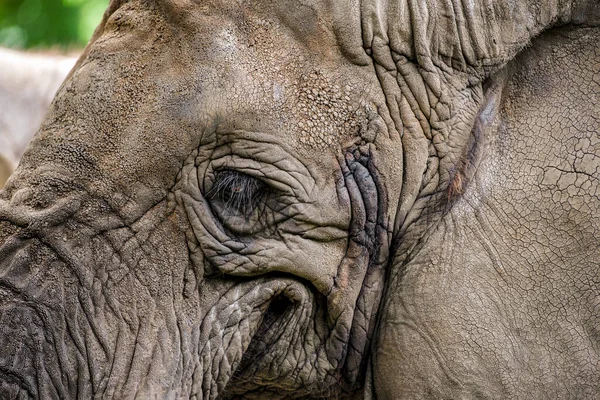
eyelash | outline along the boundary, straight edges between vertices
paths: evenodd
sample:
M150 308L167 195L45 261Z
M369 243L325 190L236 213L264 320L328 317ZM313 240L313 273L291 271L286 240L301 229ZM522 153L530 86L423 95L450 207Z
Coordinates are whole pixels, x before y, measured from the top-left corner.
M268 191L266 184L260 180L242 173L230 170L223 170L216 173L215 180L211 189L206 196L210 201L220 201L226 212L235 215L242 215L248 221Z

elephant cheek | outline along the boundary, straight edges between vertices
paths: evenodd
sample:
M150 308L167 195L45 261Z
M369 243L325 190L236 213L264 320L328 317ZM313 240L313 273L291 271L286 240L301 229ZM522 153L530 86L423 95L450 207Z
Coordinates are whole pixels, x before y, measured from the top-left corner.
M388 398L401 399L421 398L423 391L423 385L428 385L430 393L437 393L430 398L439 398L444 396L435 389L445 385L444 379L439 378L445 376L437 361L436 356L419 332L408 322L404 322L398 318L387 320L381 324L376 348L374 356L375 362L373 374L377 398Z

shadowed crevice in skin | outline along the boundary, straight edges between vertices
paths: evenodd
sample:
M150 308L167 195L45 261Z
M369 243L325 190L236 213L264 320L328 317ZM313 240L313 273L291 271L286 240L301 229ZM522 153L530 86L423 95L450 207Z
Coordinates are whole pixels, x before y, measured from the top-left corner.
M268 308L258 329L241 361L240 366L232 378L232 384L235 384L235 374L241 371L256 359L258 359L268 351L266 344L261 339L265 337L269 332L275 328L275 324L285 316L294 303L284 296L280 295L270 301L271 303Z
M391 234L388 230L385 214L388 208L387 195L378 167L380 161L376 156L375 146L371 145L365 145L352 149L347 153L353 156L347 158L347 162L354 175L361 194L365 210L377 210L376 214L367 211L367 222L365 226L365 231L368 241L366 245L370 253L366 275L360 289L360 293L355 305L355 313L348 346L349 350L343 373L346 386L357 390L363 385L359 377L365 374L370 353L366 354L362 348L370 349L380 303L383 294L385 277L388 265L388 258L391 253L389 246L391 239Z
M311 297L303 285L298 282L280 279L272 280L260 279L237 284L212 308L205 318L200 328L200 352L199 356L200 368L193 374L197 387L192 394L204 399L213 399L220 395L240 364L244 354L263 323L274 323L265 320L272 302L281 297L286 297L291 302L301 303L301 308L305 308L312 302Z
M252 339L250 344L247 350L244 354L239 366L233 375L229 384L232 388L244 383L245 370L250 369L253 363L269 354L270 349L269 346L279 339L284 333L282 330L289 326L291 321L295 314L293 308L306 306L295 302L283 295L279 295L272 299L268 308L263 316L259 327ZM221 395L224 398L235 398L235 395L228 395L227 386Z
M506 82L510 73L506 68L486 80L483 85L483 90L484 100L476 116L468 143L463 154L450 172L450 182L446 190L445 206L443 201L442 206L445 207L444 212L448 212L451 207L465 192L471 180L475 174L478 165L484 155L488 143L490 142L493 131L493 125L494 121L498 116L498 110L502 101L502 97Z

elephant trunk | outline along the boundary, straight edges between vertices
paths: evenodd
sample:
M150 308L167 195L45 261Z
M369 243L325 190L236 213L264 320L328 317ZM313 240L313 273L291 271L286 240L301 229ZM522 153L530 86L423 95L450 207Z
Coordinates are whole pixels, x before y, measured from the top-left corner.
M25 229L16 226L0 219L0 349L0 398L69 398L78 392L91 396L91 392L83 387L77 388L77 376L83 373L89 382L93 377L89 376L90 370L77 367L86 364L85 353L87 352L85 343L70 343L77 346L70 346L68 342L73 342L78 327L68 326L64 310L68 305L62 302L68 290L67 282L74 278L67 276L66 264L57 253Z
M128 228L101 233L83 222L83 215L91 212L93 200L72 194L64 195L50 204L36 204L35 190L10 188L3 196L12 195L10 200L0 200L0 349L0 398L91 398L95 396L123 398L141 394L156 395L167 393L176 385L177 373L164 377L164 368L176 372L187 327L182 326L178 333L173 322L177 317L172 293L161 288L162 278L144 269L148 258L157 257L149 252L143 256L144 249ZM174 271L164 269L169 276L176 274L180 265L186 265L184 260L170 260L166 256L165 263L171 262ZM156 287L151 287L151 279Z

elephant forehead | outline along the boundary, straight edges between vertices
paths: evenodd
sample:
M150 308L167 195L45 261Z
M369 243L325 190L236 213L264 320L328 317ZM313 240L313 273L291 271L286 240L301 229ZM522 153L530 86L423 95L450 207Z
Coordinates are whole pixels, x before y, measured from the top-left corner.
M104 198L136 199L126 213L134 218L165 195L183 163L198 146L207 132L260 132L262 140L291 149L303 164L316 166L321 176L331 176L337 162L334 153L360 139L369 122L368 108L372 111L385 101L371 68L354 64L345 58L335 45L333 34L317 27L300 35L275 14L271 14L233 5L210 9L194 4L130 2L122 5L110 15L75 71L59 93L45 123L45 129L38 139L44 150L25 158L51 161L56 165L56 154L61 152L60 161L85 181L92 177L93 192ZM320 46L314 46L312 32L324 32ZM85 158L85 164L74 158Z
M297 7L300 15L292 18L293 13L278 15L274 3L264 7L223 7L215 11L191 10L186 22L179 23L190 32L194 75L200 80L196 106L199 113L212 113L218 115L220 120L230 115L246 113L242 121L248 125L252 120L247 114L259 114L262 121L272 117L272 128L280 132L292 132L283 135L282 139L291 146L323 149L339 142L342 138L355 136L365 119L364 106L374 96L365 89L372 86L374 75L358 68L343 57L331 32L315 14L318 10L307 5ZM300 18L306 26L298 27Z

